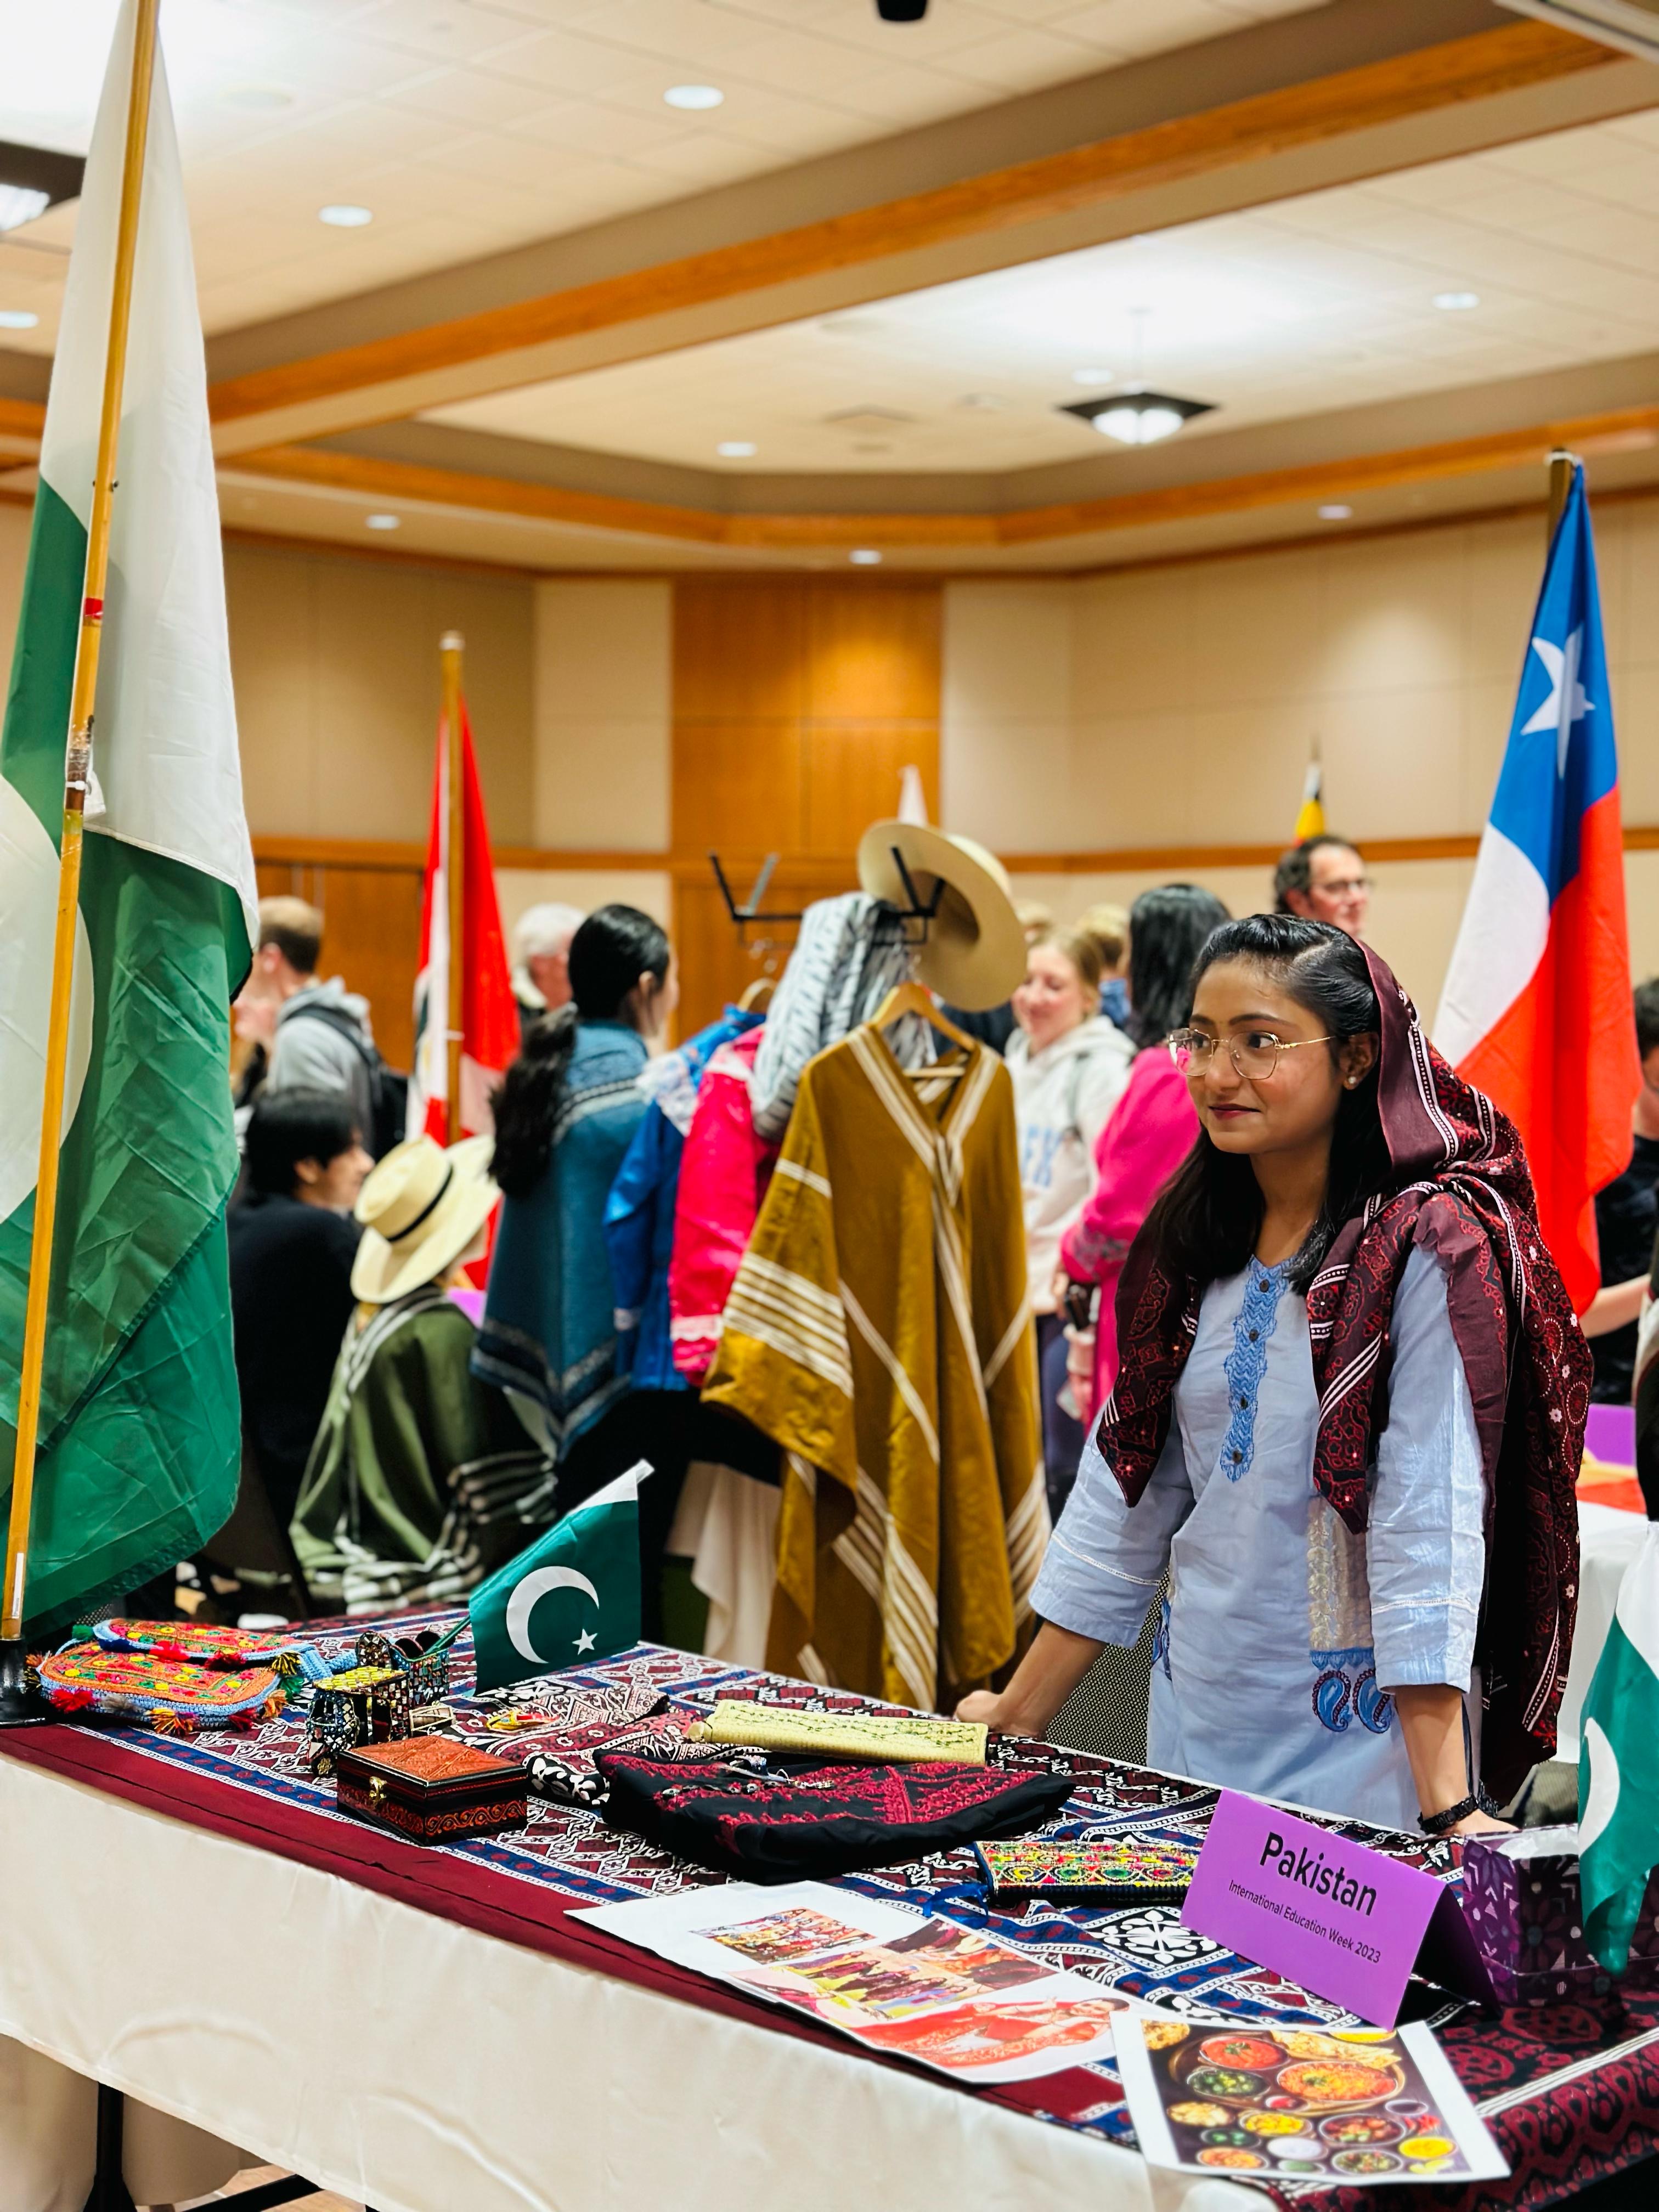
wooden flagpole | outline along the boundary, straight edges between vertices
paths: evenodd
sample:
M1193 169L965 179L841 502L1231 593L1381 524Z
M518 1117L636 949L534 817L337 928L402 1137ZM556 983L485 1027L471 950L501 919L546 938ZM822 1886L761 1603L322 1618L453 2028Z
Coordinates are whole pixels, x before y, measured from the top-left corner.
M447 879L448 920L447 996L447 1083L445 1125L447 1143L458 1143L463 1133L460 1105L460 1081L464 1023L465 755L462 732L462 663L465 638L457 631L446 632L440 645L447 750Z
M112 292L83 594L67 743L60 860L43 1106L0 1628L0 1718L8 1717L23 1687L22 1621L56 1213L84 811L91 769L94 715L144 162L155 58L159 0L137 0Z

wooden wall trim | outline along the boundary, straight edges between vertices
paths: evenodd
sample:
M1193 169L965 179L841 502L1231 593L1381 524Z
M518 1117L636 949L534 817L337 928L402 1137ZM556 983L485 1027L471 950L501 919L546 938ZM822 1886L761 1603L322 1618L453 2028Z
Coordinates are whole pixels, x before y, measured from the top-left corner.
M1000 856L1010 875L1106 873L1273 866L1286 847L1279 843L1138 847L1068 851L1005 852ZM495 868L546 872L667 872L677 884L711 882L707 854L616 848L551 848L498 844L493 855ZM349 840L258 834L252 839L256 863L394 871L424 868L425 845L411 842ZM1363 840L1364 856L1372 864L1472 859L1479 849L1478 836ZM778 875L805 890L842 887L854 866L851 854L843 860L795 855L780 860ZM721 861L739 896L746 890L764 854L721 851ZM1659 824L1626 824L1622 833L1625 851L1659 850Z
M1449 106L1482 100L1620 61L1613 51L1537 22L1516 22L1352 69L831 218L221 381L210 393L213 420L224 423L402 380L910 252L964 238L1013 228Z

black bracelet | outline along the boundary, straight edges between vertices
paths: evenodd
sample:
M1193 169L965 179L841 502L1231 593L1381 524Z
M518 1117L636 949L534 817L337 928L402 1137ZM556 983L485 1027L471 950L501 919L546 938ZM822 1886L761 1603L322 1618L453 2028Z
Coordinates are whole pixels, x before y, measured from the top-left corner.
M1419 1826L1426 1836L1436 1837L1445 1835L1461 1821L1477 1811L1492 1817L1497 1816L1499 1809L1481 1785L1477 1784L1474 1792L1458 1803L1435 1814L1419 1813Z

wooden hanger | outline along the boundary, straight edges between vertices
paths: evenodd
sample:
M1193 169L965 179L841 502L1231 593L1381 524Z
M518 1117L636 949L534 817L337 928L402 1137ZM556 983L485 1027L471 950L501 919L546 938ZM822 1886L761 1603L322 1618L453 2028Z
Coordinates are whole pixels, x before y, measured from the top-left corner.
M953 1042L972 1057L975 1042L947 1018L927 989L912 976L898 983L886 995L867 1025L884 1030L903 1016L915 1014L927 1022L934 1031ZM933 1078L951 1081L965 1071L963 1066L944 1066L935 1064L903 1072L917 1081Z
M739 1011L745 1012L765 1006L769 1000L775 988L775 978L770 974L763 974L753 979L742 993L738 1002Z

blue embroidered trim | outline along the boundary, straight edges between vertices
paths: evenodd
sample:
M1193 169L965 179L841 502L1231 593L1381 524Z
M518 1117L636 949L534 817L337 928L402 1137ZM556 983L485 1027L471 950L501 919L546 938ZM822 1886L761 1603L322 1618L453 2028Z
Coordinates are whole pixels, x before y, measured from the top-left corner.
M1310 1651L1310 1659L1317 1676L1312 1693L1312 1709L1322 1723L1334 1733L1344 1733L1355 1717L1370 1733L1385 1734L1393 1723L1395 1707L1391 1695L1379 1690L1376 1683L1374 1651L1369 1648L1355 1648L1339 1651Z
M1155 1667L1161 1665L1167 1680L1172 1680L1170 1661L1171 1603L1167 1595L1161 1602L1158 1623L1154 1633L1151 1663Z
M1248 1269L1243 1304L1235 1322L1233 1347L1224 1364L1229 1391L1230 1422L1218 1461L1218 1470L1235 1483L1248 1473L1253 1462L1255 1424L1260 1390L1266 1370L1268 1342L1273 1334L1290 1261L1268 1268L1253 1259Z

